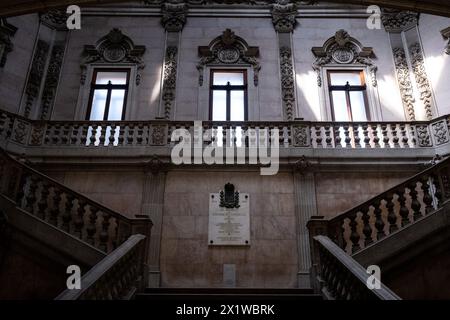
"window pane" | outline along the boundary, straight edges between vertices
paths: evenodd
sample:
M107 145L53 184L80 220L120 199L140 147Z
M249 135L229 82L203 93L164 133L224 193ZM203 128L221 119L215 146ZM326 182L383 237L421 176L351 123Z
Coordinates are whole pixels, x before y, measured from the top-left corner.
M112 90L111 97L110 107L109 109L108 120L114 120L112 121L122 120L122 116L124 103L125 95L125 90Z
M127 84L127 72L97 72L96 84L107 84L110 80L112 84L121 85Z
M230 120L233 121L244 121L245 119L244 95L244 91L231 91L231 106L230 110L231 110Z
M356 91L354 92L350 92L351 105L353 121L361 121L363 122L368 120L366 112L365 104L364 93L360 91Z
M330 77L331 85L335 85L342 86L347 84L348 81L350 85L362 85L360 76L360 72L350 72L346 73L340 72L330 72Z
M333 105L335 121L350 121L350 119L348 113L347 106L346 95L344 91L333 91L332 93Z
M212 120L215 121L226 121L226 91L222 91L216 90L217 91L213 91L213 113Z
M227 85L228 81L232 85L244 85L244 76L243 72L214 72L213 75L214 78L213 83L215 85Z
M105 107L106 106L107 90L95 90L94 93L90 117L89 119L92 120L97 121L101 120L100 121L104 119Z

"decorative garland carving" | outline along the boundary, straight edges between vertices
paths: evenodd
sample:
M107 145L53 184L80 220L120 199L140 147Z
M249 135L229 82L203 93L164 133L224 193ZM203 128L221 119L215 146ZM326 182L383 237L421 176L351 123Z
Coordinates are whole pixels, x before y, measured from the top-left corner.
M11 40L11 39L15 34L17 30L18 29L14 26L8 23L5 18L0 18L0 67L4 67L6 63L7 59L7 55L13 50L13 44Z
M131 39L125 35L118 29L114 28L105 36L98 41L96 45L86 45L84 48L84 58L81 67L82 71L81 84L84 84L86 80L86 74L87 66L92 63L131 63L137 65L138 71L136 77L136 85L140 85L141 76L140 71L146 67L142 58L142 57L146 50L145 46L135 45Z
M24 115L25 117L29 117L31 112L32 107L35 100L38 97L42 81L43 76L48 53L49 51L49 45L42 40L38 40L38 41L34 55L32 65L27 84L25 92L26 96Z
M281 79L282 98L284 106L286 119L290 121L294 119L295 94L294 81L294 76L292 60L292 53L290 47L282 47L280 50Z
M254 75L254 85L258 87L259 77L259 72L261 68L258 57L259 57L259 47L252 47L248 46L247 42L238 36L236 36L234 32L227 28L223 33L223 34L215 39L207 46L200 46L198 50L200 58L200 62L197 66L199 73L199 85L203 86L203 75L204 67L209 64L230 65L241 64L248 64L253 67Z
M383 9L381 17L382 22L386 31L389 32L398 32L405 31L413 27L418 25L420 14L415 12L407 11L401 11L394 9Z
M395 48L393 51L398 81L400 89L401 95L402 100L405 111L407 115L407 121L415 121L415 101L413 88L410 76L409 68L405 52L402 48Z
M336 32L335 36L327 40L322 47L313 47L312 51L316 58L316 60L313 64L313 68L317 73L317 83L320 88L322 85L322 77L321 73L323 67L329 64L349 65L352 64L361 64L368 67L370 74L372 86L377 87L377 77L376 79L377 68L372 59L374 56L373 48L369 47L363 47L360 42L350 36L347 31L341 29Z
M297 5L294 3L292 3L288 0L277 0L275 4L273 4L271 12L272 16L272 21L276 31L284 33L288 33L293 31L297 23L296 18L298 11Z
M424 106L427 119L431 120L433 116L433 110L432 93L430 84L427 75L425 67L424 59L420 43L416 43L410 47L411 61L416 81L420 94L420 98Z
M176 91L177 60L178 48L173 46L171 46L166 49L165 65L164 69L163 90L162 98L164 105L164 115L165 119L171 119L172 107L175 99Z
M162 18L161 22L167 32L181 32L186 22L186 19L188 8L187 4L182 1L178 0L173 0L162 4Z
M447 28L441 31L442 36L448 41L445 48L445 53L448 55L450 55L450 27Z
M47 72L41 104L41 108L39 117L42 121L48 119L49 113L53 105L55 97L62 64L64 55L64 45L58 44L53 47L51 55L50 62L48 67Z

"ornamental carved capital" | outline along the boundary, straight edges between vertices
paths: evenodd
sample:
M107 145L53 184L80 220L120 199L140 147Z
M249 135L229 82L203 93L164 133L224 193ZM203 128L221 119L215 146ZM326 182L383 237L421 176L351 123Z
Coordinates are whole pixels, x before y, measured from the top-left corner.
M298 8L296 4L288 0L277 0L272 6L271 15L272 13L272 20L274 27L277 32L288 33L293 31L297 23L296 18L298 12Z
M188 9L188 5L185 2L177 0L173 0L162 4L162 18L161 22L166 31L171 32L178 32L182 31L186 22L187 13Z
M418 25L420 14L415 12L409 11L403 11L392 9L383 9L381 17L382 22L386 31L391 32L397 33L408 30Z

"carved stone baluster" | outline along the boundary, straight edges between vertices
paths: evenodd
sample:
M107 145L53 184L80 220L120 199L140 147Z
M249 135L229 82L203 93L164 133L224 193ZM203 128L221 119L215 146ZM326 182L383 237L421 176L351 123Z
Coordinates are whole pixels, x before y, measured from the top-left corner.
M400 143L399 145L400 138L399 140L397 129L397 125L393 124L390 125L392 134L392 139L394 146L394 148L400 148Z
M119 131L118 142L118 146L123 146L124 144L125 127L126 126L122 125L120 126L119 127Z
M51 137L52 143L54 145L59 145L60 143L60 138L61 134L60 127L62 127L58 123L54 125L53 130Z
M36 202L37 198L36 195L36 191L38 187L38 184L39 180L37 176L33 175L31 175L29 181L29 185L27 193L26 191L25 202L26 200L25 210L34 215L35 213L34 206Z
M379 240L385 237L385 233L384 228L385 228L385 224L382 218L381 200L375 200L373 204L374 212L376 220L375 223L375 227L377 230L377 240Z
M388 125L384 124L382 124L381 127L383 138L384 148L390 148L390 139L388 135Z
M400 124L401 139L403 147L405 148L409 148L409 140L407 135L406 126L405 124Z
M77 214L74 220L75 234L78 238L83 239L82 232L82 231L84 224L84 217L86 210L86 205L87 205L86 201L82 199L78 199L78 205Z
M107 131L108 127L107 125L102 125L102 124L98 127L100 127L99 146L105 146L106 136Z
M70 144L73 145L78 145L78 138L80 127L80 126L76 124L72 126L72 128L70 136Z
M92 245L95 245L95 234L97 230L97 228L96 224L98 216L97 214L99 210L99 208L91 206L90 207L90 211L89 220L88 224L86 228L87 234L87 242Z
M37 217L43 220L45 220L46 216L46 211L48 207L48 197L50 193L50 186L47 181L43 181L42 183L40 195L40 199L38 203L38 210Z
M399 213L402 219L401 222L401 226L404 227L410 223L409 218L409 210L406 205L406 199L405 194L406 190L402 189L398 190L397 189L396 193L398 197L398 201L400 205L400 208Z
M105 252L108 252L109 232L110 221L111 217L109 214L105 213L103 215L102 227L102 231L101 231L99 236L100 244L100 249Z
M65 211L64 212L62 215L62 221L63 221L62 225L62 229L67 232L69 232L70 228L70 223L72 219L72 213L73 203L75 198L72 194L68 193L66 193Z
M369 131L369 124L363 124L362 127L364 139L364 148L371 148L370 142Z
M361 139L359 135L359 125L357 124L353 124L352 126L353 134L354 138L355 148L360 148L362 147L361 143Z
M344 128L345 142L345 148L350 148L352 147L351 143L350 130L350 126L347 124L346 124L342 127Z
M95 124L90 127L91 129L90 145L95 147L96 143L97 130L99 126L96 124Z
M333 143L332 145L333 139L331 137L331 125L327 124L323 127L325 128L325 132L326 140L325 138L326 144L326 148L333 148Z
M335 148L342 148L341 139L342 141L340 134L340 130L341 126L339 125L335 125L334 128L335 145Z
M144 133L143 124L141 123L139 123L137 127L137 136L136 140L138 145L142 145L144 142Z
M376 125L371 125L372 132L373 136L374 147L376 148L380 148L381 146L379 142L380 142L380 139L378 135L378 124L374 124Z
M364 245L366 246L370 245L373 241L372 236L372 227L370 224L370 217L368 213L369 213L369 207L365 207L361 209L362 214L363 228L363 233L365 237L364 241Z
M83 124L81 128L82 131L81 132L80 142L82 146L86 146L87 142L87 136L89 128L90 127L86 124Z
M127 140L127 145L133 145L134 141L135 124L130 124L128 125Z
M111 125L107 127L110 133L108 139L106 146L114 146L115 138L116 129L116 125L117 124L113 123Z
M429 181L429 177L427 176L423 176L420 181L422 186L421 187L423 191L423 201L425 205L425 215L427 215L433 211L433 205L432 207L433 199L430 193L430 187L428 183Z
M53 187L53 206L51 211L50 212L50 217L49 221L52 225L57 226L58 224L58 218L60 214L60 207L62 190L56 187Z
M357 212L352 212L349 217L350 221L349 225L351 229L350 239L351 243L351 252L354 253L360 250L361 248L359 243L360 239L360 236L357 229L358 224L356 220L357 220Z
M417 183L418 182L413 182L408 185L408 189L411 191L409 192L411 199L411 207L413 210L413 220L416 221L422 217L421 209L421 205L418 199L418 192L416 191Z
M315 128L316 138L317 148L323 148L323 142L322 131L322 127L318 125L316 125Z
M390 234L398 230L397 221L397 217L394 210L395 204L394 206L393 198L393 194L387 194L385 198L386 203L386 207L388 211L387 219L389 223L389 232Z

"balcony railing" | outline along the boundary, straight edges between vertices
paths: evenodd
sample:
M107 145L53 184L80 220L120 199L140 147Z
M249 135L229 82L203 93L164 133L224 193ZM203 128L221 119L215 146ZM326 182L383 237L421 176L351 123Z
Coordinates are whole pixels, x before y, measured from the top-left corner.
M315 122L301 121L279 122L213 122L207 121L201 123L203 132L209 131L210 140L202 142L204 146L214 142L218 145L245 146L255 141L260 143L267 139L268 144L275 142L270 139L272 130L277 129L279 134L278 141L280 148L346 149L381 149L430 148L439 146L450 142L449 130L450 116L443 116L432 121L406 122L354 122L350 123L334 122ZM0 140L9 141L26 146L61 147L106 148L151 146L166 147L173 146L176 142L171 141L172 133L177 129L186 129L193 135L196 128L193 121L169 121L163 120L137 121L46 121L30 120L5 111L0 111Z

